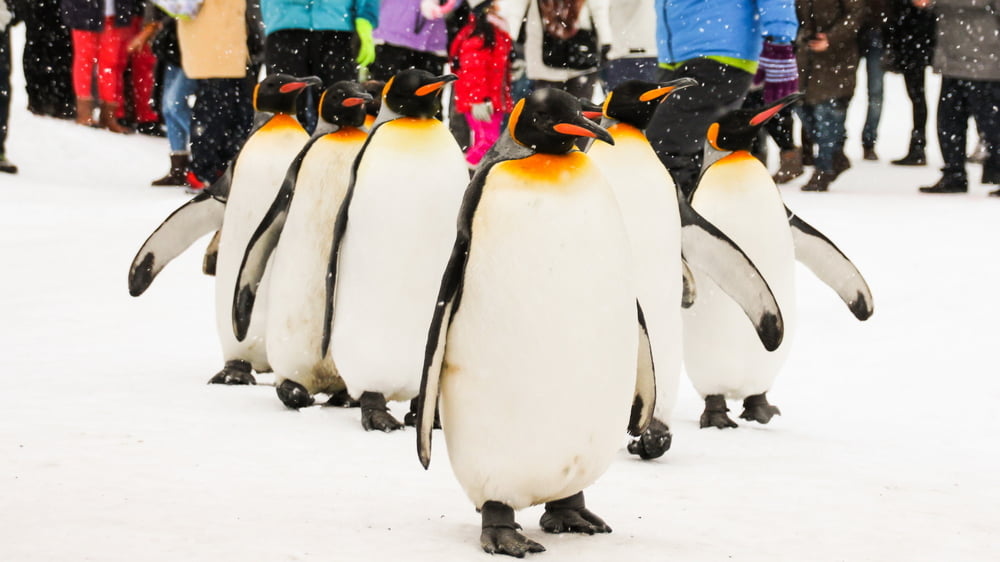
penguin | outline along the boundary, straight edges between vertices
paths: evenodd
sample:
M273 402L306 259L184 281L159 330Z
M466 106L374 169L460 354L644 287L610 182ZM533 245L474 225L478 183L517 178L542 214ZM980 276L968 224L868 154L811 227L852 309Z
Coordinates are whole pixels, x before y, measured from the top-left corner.
M434 415L440 400L440 416L453 473L482 517L481 547L487 552L520 556L545 549L519 532L514 510L545 503L540 525L546 532L608 533L612 528L586 507L583 491L607 469L621 445L621 428L640 435L651 418L656 396L652 356L633 277L627 231L611 187L589 156L573 147L577 138L588 137L614 143L610 133L582 115L580 101L560 90L541 88L516 104L507 129L474 176L466 191L452 253L442 278L427 341L418 407L418 456L425 469L429 466Z
M781 314L773 295L757 268L733 242L690 209L644 135L645 130L659 104L674 91L698 84L691 78L682 78L663 84L634 80L624 82L609 93L601 107L602 123L615 141L613 145L594 142L587 153L608 178L622 211L629 234L635 266L638 295L643 305L654 355L657 359L657 404L654 420L643 435L629 444L629 451L645 459L657 458L668 450L672 441L669 424L681 377L682 338L681 311L684 272L682 255L702 267L723 287L738 299L750 298L743 308L755 325L765 348L775 349L781 342ZM682 224L681 206L686 207Z
M272 254L269 308L267 312L266 349L268 360L275 373L277 395L288 408L296 409L314 404L314 393L323 392L331 395L329 405L348 405L344 384L330 358L319 353L323 333L326 290L325 278L336 216L349 184L351 167L367 136L363 128L367 105L373 98L359 84L341 80L324 91L319 100L319 123L312 137L291 164L279 192L251 238L245 250L237 279L232 311L233 330L238 340L244 341L251 322L259 285Z
M145 291L162 268L198 238L220 228L216 269L216 312L217 328L226 364L223 369L210 379L209 383L238 384L256 384L251 369L261 372L269 371L264 342L265 305L259 297L253 324L248 331L248 337L242 341L236 339L232 328L231 311L236 278L243 254L249 240L281 185L289 165L309 136L295 118L296 99L304 88L321 83L316 77L298 78L283 74L272 74L256 85L253 92L253 105L256 112L255 125L241 149L220 179L175 212L147 239L132 262L129 275L130 294L137 297ZM261 282L266 286L267 274Z
M469 177L462 151L446 126L434 117L440 109L441 88L457 78L453 75L436 76L423 70L408 69L392 77L384 86L380 113L353 165L351 182L337 216L329 262L326 320L322 349L328 348L351 397L361 402L363 427L367 430L394 431L404 426L387 411L386 400L412 400L418 392L426 333L433 309L426 304L436 295L441 273L448 261L454 235L454 226Z
M744 249L767 279L783 313L785 334L783 345L773 352L765 351L754 339L752 331L731 300L720 293L715 283L696 267L692 267L698 292L693 304L683 312L685 367L692 384L705 400L705 409L700 418L700 426L723 428L738 426L727 414L726 399L743 400L744 409L739 418L765 424L781 411L767 401L766 396L787 356L796 329L795 260L800 261L837 292L858 320L866 320L873 312L872 293L858 269L830 240L793 213L784 205L778 189L764 165L749 152L753 137L761 126L783 108L801 99L801 94L793 94L761 109L732 111L708 127L704 167L690 201L694 209L725 232Z

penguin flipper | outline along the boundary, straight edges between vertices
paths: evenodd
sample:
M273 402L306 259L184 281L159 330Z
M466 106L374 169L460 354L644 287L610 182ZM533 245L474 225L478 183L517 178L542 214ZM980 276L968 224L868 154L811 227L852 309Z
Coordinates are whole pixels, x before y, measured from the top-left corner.
M243 341L248 331L259 285L270 257L278 243L288 212L294 192L294 188L301 165L311 147L319 137L313 137L303 148L290 165L282 184L273 202L250 239L244 254L238 273L232 309L232 319L234 334L238 341Z
M805 265L822 281L833 289L847 305L856 318L863 321L869 318L873 312L873 298L869 287L857 268L827 237L805 222L786 207L794 245L796 259Z
M130 266L128 283L130 295L137 297L144 293L161 270L173 259L189 247L195 240L221 227L225 210L225 203L215 198L210 193L200 193L175 211L149 236L137 253Z
M697 289L693 273L686 261L682 258L682 300L681 304L682 308L690 308L695 302L697 295Z
M656 398L654 361L645 320L641 305L637 302L639 341L636 384L632 409L628 426L628 433L635 437L641 436L652 421Z
M700 215L682 198L679 203L682 226L682 256L687 263L705 273L740 306L753 324L764 347L769 351L777 349L783 338L783 319L777 302L769 286L755 265L739 246L713 224Z
M429 466L431 455L431 434L435 424L440 378L444 363L446 341L451 319L459 309L466 266L471 246L473 217L481 197L485 181L493 165L505 159L498 158L478 169L466 190L459 214L457 235L447 266L443 275L427 339L420 389L417 399L417 450L419 459L425 469Z

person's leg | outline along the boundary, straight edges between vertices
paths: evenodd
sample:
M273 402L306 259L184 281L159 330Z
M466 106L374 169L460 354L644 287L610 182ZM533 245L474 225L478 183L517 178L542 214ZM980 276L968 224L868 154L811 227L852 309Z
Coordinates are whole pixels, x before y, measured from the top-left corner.
M912 118L913 122L909 147L907 155L900 159L894 160L890 163L897 165L926 165L926 124L928 116L925 87L925 68L921 66L907 68L903 70L904 81L907 94L912 106Z
M127 60L127 54L125 50L125 43L130 32L130 27L114 27L112 17L107 17L104 28L99 34L98 65L98 94L101 110L100 125L114 132L123 133L132 132L119 123L118 119L121 115L124 92L124 73Z
M883 54L882 36L880 30L876 27L864 30L862 38L864 49L863 54L865 62L867 83L867 113L862 135L862 145L865 150L865 159L872 160L877 160L874 150L877 139L877 132L882 112L883 94L883 82L884 72L881 61Z
M987 150L987 156L983 163L982 184L1000 184L1000 114L997 110L1000 105L1000 81L973 81L970 93L970 102L971 110L976 122L978 130Z
M72 34L73 58L72 69L73 85L77 109L76 123L94 126L93 115L94 104L93 91L93 73L97 57L98 43L98 32L79 30L73 29Z
M369 77L371 79L387 81L400 71L410 67L409 56L410 50L405 48L389 44L376 45L376 60L368 67Z
M701 154L708 126L725 111L739 107L751 84L753 75L742 70L708 59L696 59L686 63L671 73L661 73L661 80L665 75L671 78L692 77L701 85L683 89L671 95L659 105L646 132L648 138L655 151L678 185L686 195L692 192L697 182L701 166Z
M926 193L954 193L967 191L967 177L965 169L965 151L969 116L968 91L968 81L942 76L941 89L938 103L937 118L938 139L944 162L942 178L935 185L922 187L920 191Z
M223 174L230 161L238 152L252 125L253 112L251 104L250 79L238 79L220 79L198 80L198 89L195 105L192 112L191 169L199 180L209 185Z
M143 126L142 132L155 134L160 122L160 116L153 108L152 102L155 85L156 58L148 44L137 52L131 55L131 85L134 96L136 122ZM141 20L137 18L133 29L136 33L141 27Z
M189 148L192 112L187 99L196 92L197 81L188 79L181 67L167 64L164 73L164 86L161 106L167 131L167 135L171 152L187 152Z
M311 42L312 72L323 80L324 87L328 87L337 81L346 80L356 81L358 77L358 68L355 58L357 54L352 42L353 33L341 31L316 31L313 36L315 40Z
M656 80L657 61L656 57L644 58L627 58L613 59L608 62L602 72L605 85L608 91L612 90L626 80L642 80L652 82Z
M5 146L7 135L10 105L11 90L10 77L11 70L10 49L10 39L8 29L0 30L0 172L9 173L17 173L18 168L6 158Z
M312 50L315 42L312 37L313 32L305 29L283 29L270 34L265 39L265 63L267 75L281 73L302 78L314 74ZM309 132L314 130L318 117L313 106L319 95L312 95L315 88L310 87L297 99L298 107L297 118ZM330 85L324 83L324 87Z

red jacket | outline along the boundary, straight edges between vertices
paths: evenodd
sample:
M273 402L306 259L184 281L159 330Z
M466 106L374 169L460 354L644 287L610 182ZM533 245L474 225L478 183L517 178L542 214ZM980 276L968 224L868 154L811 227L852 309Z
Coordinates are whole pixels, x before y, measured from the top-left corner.
M510 69L509 56L512 46L511 37L504 31L495 25L495 45L491 50L484 46L483 38L471 35L473 31L475 22L471 15L469 23L461 29L452 42L448 53L453 66L457 65L455 72L459 79L454 85L455 107L457 112L466 113L471 112L471 105L491 100L495 111L509 112L512 108L510 89Z

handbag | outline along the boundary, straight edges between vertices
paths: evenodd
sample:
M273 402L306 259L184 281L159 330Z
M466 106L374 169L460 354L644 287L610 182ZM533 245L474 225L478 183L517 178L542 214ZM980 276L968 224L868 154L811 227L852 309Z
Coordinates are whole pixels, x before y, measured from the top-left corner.
M595 68L599 65L599 51L596 34L592 29L580 29L568 39L561 39L543 30L542 45L542 60L544 65L549 67L576 70L583 70Z

